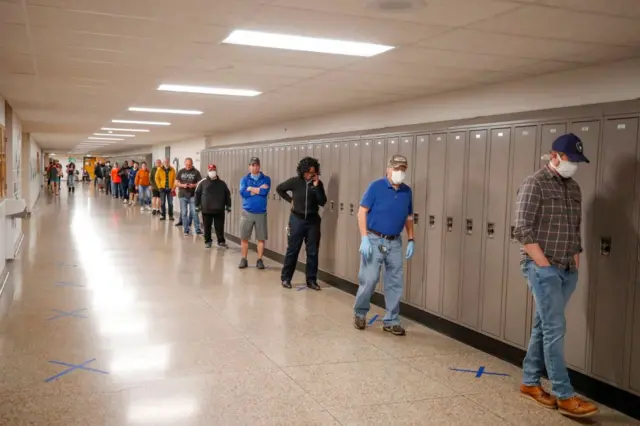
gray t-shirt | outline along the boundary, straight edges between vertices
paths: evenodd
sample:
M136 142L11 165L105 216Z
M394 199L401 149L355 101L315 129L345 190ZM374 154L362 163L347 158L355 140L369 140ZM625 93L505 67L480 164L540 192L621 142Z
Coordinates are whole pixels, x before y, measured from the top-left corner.
M202 178L200 172L196 168L192 168L188 170L184 168L177 173L176 180L183 184L189 184L196 185ZM185 197L187 198L195 196L195 186L192 188L179 188L178 195L180 197Z

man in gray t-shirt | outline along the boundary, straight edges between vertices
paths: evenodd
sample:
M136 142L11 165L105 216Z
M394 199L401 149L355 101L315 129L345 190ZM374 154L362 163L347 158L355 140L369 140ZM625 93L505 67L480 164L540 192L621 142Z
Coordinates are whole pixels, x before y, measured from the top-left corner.
M184 228L184 235L188 236L190 232L191 222L193 221L196 235L202 235L199 217L195 210L195 190L199 181L202 180L200 172L193 167L193 162L191 158L186 158L184 163L185 167L179 171L176 176L176 186L178 189L178 195L180 203L181 221Z

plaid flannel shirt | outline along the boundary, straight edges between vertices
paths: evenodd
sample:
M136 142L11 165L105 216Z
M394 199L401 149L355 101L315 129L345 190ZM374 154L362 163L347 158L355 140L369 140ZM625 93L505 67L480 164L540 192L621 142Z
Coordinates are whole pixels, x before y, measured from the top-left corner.
M514 238L522 245L538 243L550 263L568 269L576 269L574 255L582 252L581 231L581 191L577 182L572 179L563 179L546 166L525 180L517 191L516 216ZM523 246L521 250L523 263L532 259L526 253Z

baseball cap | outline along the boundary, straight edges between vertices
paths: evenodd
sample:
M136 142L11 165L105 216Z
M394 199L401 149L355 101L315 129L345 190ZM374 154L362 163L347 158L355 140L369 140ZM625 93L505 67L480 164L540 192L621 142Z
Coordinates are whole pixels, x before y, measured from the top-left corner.
M251 165L255 164L260 165L260 159L257 157L252 157L249 162L249 165Z
M209 164L208 167L208 171L213 171L217 170L216 165L214 164Z
M388 165L389 167L394 168L400 167L403 166L408 167L408 162L406 157L401 155L393 155L389 160Z
M583 162L588 163L590 162L583 153L584 148L581 139L573 133L569 133L559 137L552 143L552 150L556 152L563 153L568 157L569 161L577 163Z

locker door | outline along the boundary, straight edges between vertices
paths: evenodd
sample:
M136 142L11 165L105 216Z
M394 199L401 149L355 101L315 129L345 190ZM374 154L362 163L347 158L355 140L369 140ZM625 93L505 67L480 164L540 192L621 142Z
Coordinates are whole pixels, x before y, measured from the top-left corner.
M388 160L386 152L386 140L382 139L374 140L372 151L371 182L386 176L386 171ZM383 269L380 275L380 280L376 288L376 292L383 293L384 270ZM361 199L364 192L360 196Z
M516 216L516 206L517 190L526 177L534 173L539 162L536 157L538 137L537 126L515 127L512 149L512 169L509 206L510 210L510 225L509 229L510 241L508 251L507 274L505 303L504 336L505 340L522 348L525 347L528 334L527 325L527 308L530 296L526 282L521 271L520 260L521 260L520 245L517 241L511 239Z
M464 183L466 132L455 132L447 134L446 175L447 179L446 186L446 199L445 206L446 212L445 235L445 257L443 303L443 315L454 320L458 319L461 271L461 249L463 222Z
M487 169L487 210L482 232L485 236L484 251L484 265L481 301L481 330L497 337L501 337L501 325L503 302L504 283L503 276L505 261L505 248L509 240L510 223L508 219L509 203L509 170L511 129L495 129L491 131L489 150L489 161ZM521 285L526 288L526 284L521 280Z
M272 223L273 217L273 206L274 204L272 200L273 194L275 191L273 176L273 147L265 147L262 154L264 158L262 160L265 164L265 168L264 173L272 179L271 186L267 201L267 221L268 233L270 234L273 227ZM270 238L265 244L266 247L273 251L274 249L273 242Z
M234 172L231 166L229 156L230 150L225 150L221 152L222 161L222 165L224 172L228 177L230 190L232 201L232 206L237 206L237 209L233 210L225 222L225 232L230 233L231 227L231 223L235 214L241 209L241 205L238 205L234 197L236 185Z
M414 168L412 190L413 188L414 212L414 219L415 247L414 256L409 263L409 275L410 279L407 283L408 291L408 302L417 307L425 308L425 295L426 281L424 278L424 266L425 254L427 250L426 229L425 225L427 196L428 166L429 154L428 150L429 146L429 136L418 136L416 139L416 150L415 159L409 166ZM414 164L418 162L421 165Z
M337 233L334 238L338 239L336 254L336 274L343 278L348 278L347 274L349 257L347 237L349 232L350 218L349 205L351 198L351 186L349 180L350 177L349 164L350 159L349 154L351 142L341 142L337 144L339 147L339 157L338 161L339 167L337 174L339 181L339 197L338 220Z
M350 282L358 283L358 277L360 261L359 247L360 243L360 235L358 227L357 213L359 204L360 188L360 168L364 146L363 141L357 140L349 143L348 182L347 182L349 198L348 202L345 206L345 213L348 219L345 232L347 256L346 277Z
M326 143L317 143L314 148L314 154L320 162L321 168L321 173L320 177L324 186L327 199L327 203L323 209L322 216L320 252L320 256L319 261L321 270L329 272L332 264L331 256L335 241L331 240L330 236L331 226L333 215L333 211L335 207L335 200L331 199L332 194L331 183L331 169L330 144Z
M634 185L636 174L636 149L638 137L638 118L607 120L604 125L603 144L600 160L602 165L595 206L597 221L594 245L600 245L600 252L593 264L597 269L594 296L593 341L591 365L593 374L621 386L625 384L624 374L625 346L627 316L632 314L628 309L628 302L631 291L630 272L635 261L637 238L635 234L634 199ZM589 211L593 206L583 206Z
M427 246L425 263L426 263L426 295L425 307L429 310L436 313L442 313L442 267L445 219L444 215L445 203L445 165L447 142L447 134L434 134L428 138L429 148L427 175L427 210L426 225L427 229L426 236Z
M560 136L567 133L567 127L566 123L559 123L557 124L547 124L542 126L542 130L541 137L542 138L541 151L542 154L548 154L551 149L552 143ZM549 162L540 158L539 167L542 167Z
M469 132L468 156L465 195L464 233L463 242L461 294L459 317L463 323L475 329L479 327L481 292L481 269L482 265L484 225L485 178L487 143L487 130L478 130Z
M281 203L280 198L275 190L277 186L281 182L279 178L282 165L281 157L282 153L282 147L278 146L273 148L272 172L270 176L272 189L273 193L271 198L273 215L271 219L271 226L269 229L269 238L272 243L273 250L277 253L282 253L280 245L281 239L281 234L279 228L280 221Z
M410 136L400 137L398 144L399 144L397 153L405 156L408 161L408 169L406 175L405 183L413 189L413 177L416 167L414 160L414 152L415 146L414 137ZM409 263L405 259L403 262L404 285L402 301L408 301L408 290L410 285L411 279L410 273L411 269ZM403 253L406 253L407 240L406 231L402 238L403 244Z
M354 164L353 167L357 167L359 174L359 184L352 195L355 205L356 218L354 222L356 226L357 247L355 247L356 251L356 260L351 267L356 269L359 272L361 257L358 250L361 239L360 233L358 227L357 213L359 209L361 200L364 193L372 181L372 175L374 174L372 164L372 154L374 150L374 140L363 140L361 143L361 148L359 154L359 164ZM359 283L356 272L356 278L354 282Z
M238 190L240 178L240 158L241 154L239 149L233 149L232 154L232 160L234 173L236 177L237 184L235 194L234 193L235 202L240 202L241 198ZM234 235L239 237L239 231L238 233L239 225L239 219L240 219L238 215L234 215L232 222L232 228L231 233Z
M581 231L584 251L580 258L579 278L577 287L569 302L565 312L567 324L567 333L565 339L565 357L568 364L575 369L585 371L587 363L587 350L589 295L592 286L590 278L591 261L596 255L592 246L588 246L593 237L594 218L589 206L594 206L596 191L600 132L601 128L599 120L590 122L576 122L571 125L571 131L582 139L584 151L592 163L580 166L574 177L581 187L583 209L582 213Z
M341 243L338 239L337 229L339 224L340 188L340 144L333 142L329 142L325 148L325 157L329 157L330 172L328 187L329 190L328 195L329 203L331 207L329 213L329 219L326 223L326 232L328 244L328 272L338 276L338 251Z

